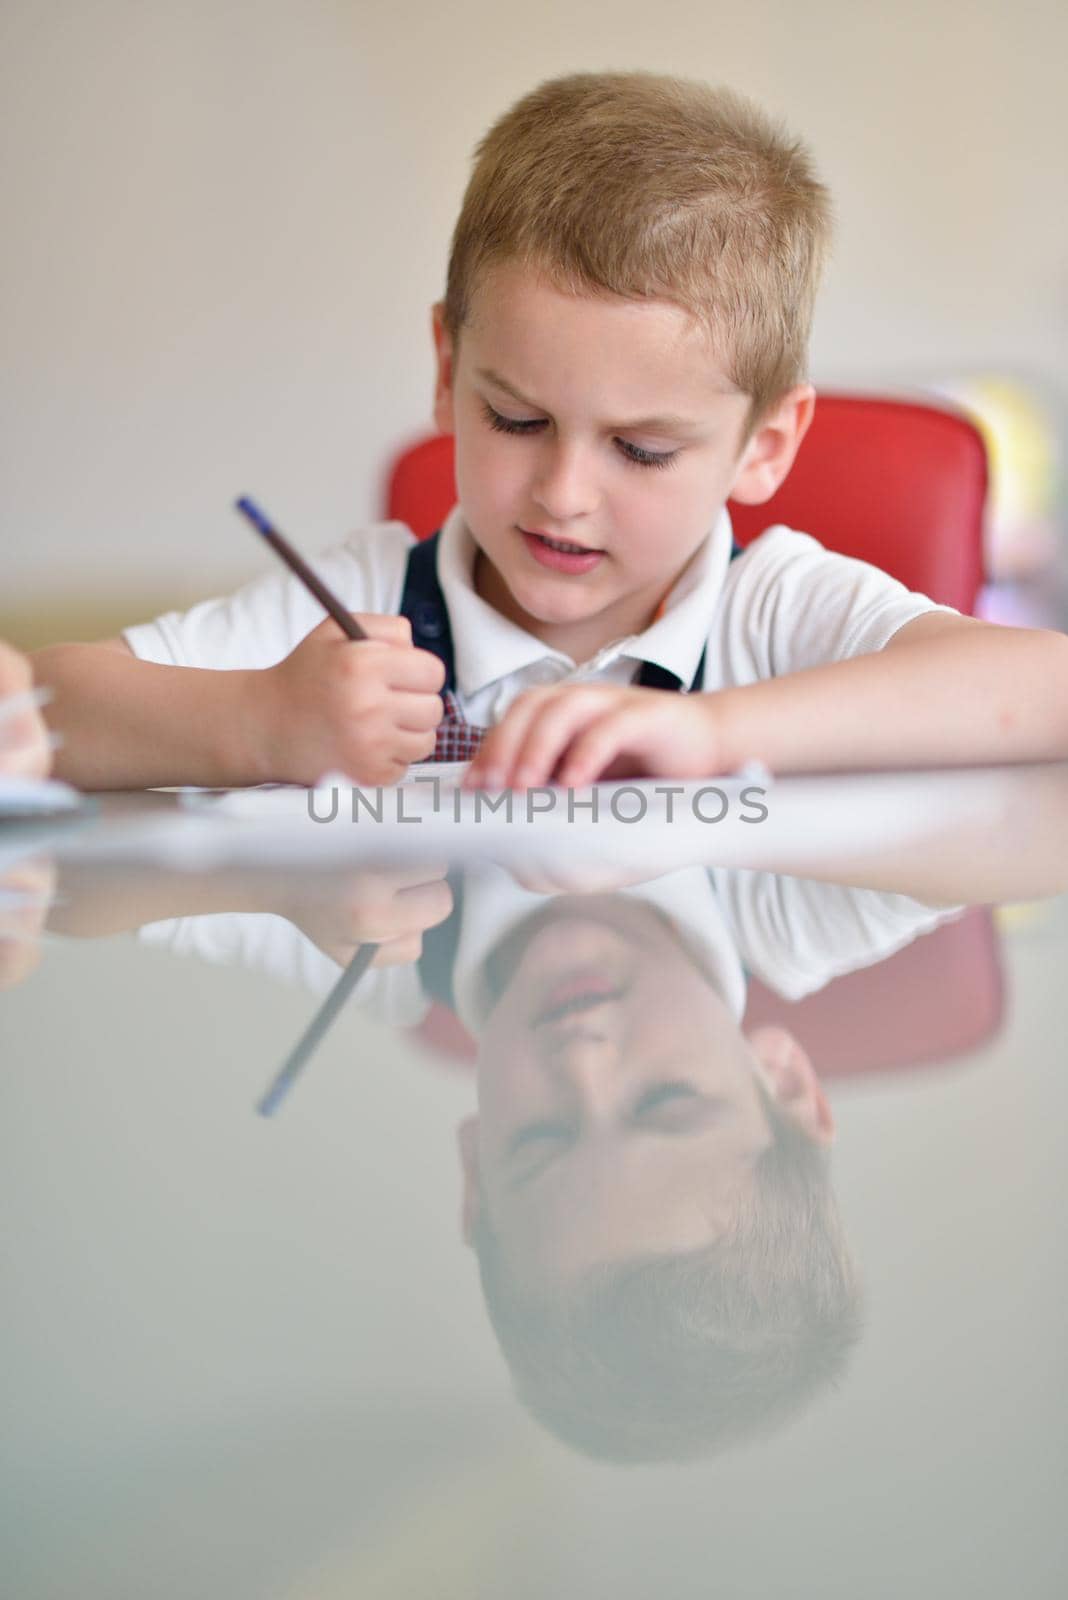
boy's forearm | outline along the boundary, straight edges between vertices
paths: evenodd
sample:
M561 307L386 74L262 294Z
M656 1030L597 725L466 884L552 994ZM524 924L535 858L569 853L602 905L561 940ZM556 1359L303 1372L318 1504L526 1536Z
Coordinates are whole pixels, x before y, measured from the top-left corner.
M1048 631L968 625L933 637L891 644L877 653L710 695L709 705L726 767L732 770L750 760L761 760L775 773L914 766L918 767L1068 759L1068 636Z
M962 791L943 781L937 793L945 797L945 812L936 828L924 827L914 839L890 838L883 843L837 848L824 863L813 860L811 844L787 825L784 844L761 864L774 873L903 895L931 905L991 904L1048 898L1068 891L1068 764L1030 766L983 777L981 791L972 786L974 775L965 775L969 786ZM983 806L976 810L970 799L981 792Z
M54 901L48 912L47 929L72 937L96 938L141 928L148 923L221 914L271 914L292 919L293 902L301 904L298 892L303 880L296 882L292 873L264 871L260 868L217 868L201 873L137 865L127 869L109 862L103 871L96 862L60 861ZM312 896L322 892L313 878Z
M266 673L169 667L141 661L119 643L51 645L33 656L36 681L55 690L47 715L51 727L63 737L54 765L55 775L86 789L138 788L184 784L226 787L265 781L260 749L257 690L266 686Z

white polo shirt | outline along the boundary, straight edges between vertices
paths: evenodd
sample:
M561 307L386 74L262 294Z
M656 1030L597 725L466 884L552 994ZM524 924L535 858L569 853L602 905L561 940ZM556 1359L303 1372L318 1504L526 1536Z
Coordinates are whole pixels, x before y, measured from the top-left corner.
M475 592L473 581L476 546L458 505L445 521L439 542L439 577L452 628L458 700L468 722L486 727L498 722L518 694L531 686L589 680L624 685L632 681L644 661L655 662L689 685L705 650L705 689L737 686L880 650L901 626L928 610L946 610L870 565L825 550L814 538L781 525L770 526L732 563L730 518L725 509L668 594L662 614L643 633L611 642L586 663L577 663L502 616ZM280 564L226 598L213 599L125 630L125 638L137 657L161 664L228 670L266 668L283 659L323 618L321 605ZM416 539L406 524L390 522L372 525L315 558L316 572L349 611L398 614L408 555Z
M692 866L618 891L622 898L647 902L669 918L739 1024L745 1013L748 975L754 975L783 997L793 1002L826 986L834 977L879 963L927 931L961 915L965 907L931 907L900 894L745 870ZM276 980L326 994L338 980L339 967L281 914L225 912L150 923L138 930L141 941L220 965L262 970ZM487 978L487 960L504 939L552 898L521 888L504 868L486 862L466 876L451 980L457 1014L472 1034L479 1035L492 1008ZM429 1007L418 963L370 969L357 984L354 1002L377 1021L408 1028L421 1022Z

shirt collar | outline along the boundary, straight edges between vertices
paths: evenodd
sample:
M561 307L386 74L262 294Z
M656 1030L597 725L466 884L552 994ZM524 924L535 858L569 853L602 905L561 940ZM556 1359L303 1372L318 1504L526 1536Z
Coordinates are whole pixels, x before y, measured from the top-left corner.
M448 612L452 636L457 688L466 697L537 662L553 658L573 668L574 662L501 615L475 592L473 577L477 547L458 505L449 515L441 530L438 553L438 577Z
M486 975L488 958L510 932L553 899L521 888L504 868L485 863L465 877L461 924L452 978L456 1012L470 1032L479 1035L493 1006ZM663 912L686 939L692 954L739 1024L745 1012L747 984L743 965L714 887L704 867L688 867L620 891L622 897L643 901Z
M503 616L476 593L472 579L477 548L458 505L443 523L438 549L438 576L451 623L457 688L466 697L536 662L554 660L573 670L576 664L565 654L550 647ZM619 656L652 662L671 672L687 687L693 680L708 637L729 564L732 541L730 516L724 507L707 538L693 556L667 596L660 616L642 633L611 643L590 663L591 669Z
M652 662L673 673L687 689L692 682L707 644L729 565L733 536L729 514L724 506L708 537L695 553L666 597L661 613L645 631L622 643L618 652L642 662Z

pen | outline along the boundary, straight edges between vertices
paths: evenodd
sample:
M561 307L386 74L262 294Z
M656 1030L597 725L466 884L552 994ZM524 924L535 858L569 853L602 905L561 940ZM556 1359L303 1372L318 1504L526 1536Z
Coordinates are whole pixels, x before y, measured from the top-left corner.
M351 640L362 640L369 637L333 594L250 498L242 497L235 502L236 508L251 524L295 575L315 597Z
M359 980L372 964L378 945L372 942L360 945L293 1050L258 1103L256 1108L262 1117L271 1117L277 1111L309 1058L341 1009Z

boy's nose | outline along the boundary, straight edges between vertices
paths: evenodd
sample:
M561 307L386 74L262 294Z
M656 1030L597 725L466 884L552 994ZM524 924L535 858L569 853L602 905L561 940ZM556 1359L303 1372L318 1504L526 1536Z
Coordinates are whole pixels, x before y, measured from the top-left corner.
M589 452L573 445L566 445L554 440L545 440L532 490L535 503L555 523L560 524L591 513L597 509L599 498L594 463Z
M611 1024L606 1026L588 1026L556 1042L555 1047L547 1052L546 1066L558 1089L584 1118L592 1122L611 1118L617 1108L621 1092L620 1071L624 1057L618 1026Z

